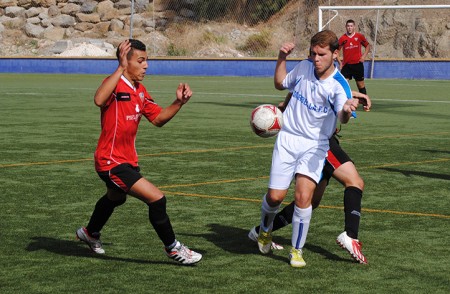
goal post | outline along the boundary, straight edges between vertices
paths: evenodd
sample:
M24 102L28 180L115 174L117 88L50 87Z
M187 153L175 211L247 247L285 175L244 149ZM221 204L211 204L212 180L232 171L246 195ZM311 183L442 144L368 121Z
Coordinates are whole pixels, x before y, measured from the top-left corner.
M389 10L387 9L396 10L401 9L405 10L410 9L416 10L429 9L449 9L450 5L381 5L377 6L318 6L318 31L321 31L328 25L337 17L339 16L339 11L344 10L374 10L377 12L373 38L374 37L372 49L371 67L370 74L370 78L373 78L374 65L374 61L376 52L377 40L377 35L379 28L379 14L380 10ZM323 12L326 11L333 13L325 24L323 24Z

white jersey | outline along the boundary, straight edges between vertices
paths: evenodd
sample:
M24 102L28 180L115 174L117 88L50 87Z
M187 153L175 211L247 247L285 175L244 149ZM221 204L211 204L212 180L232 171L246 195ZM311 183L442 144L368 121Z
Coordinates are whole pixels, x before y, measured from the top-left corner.
M291 99L283 114L283 126L281 131L300 136L312 140L328 140L335 131L337 118L337 114L343 107L347 99L352 97L350 86L346 80L336 68L330 76L324 80L320 80L315 76L313 61L305 60L297 64L293 70L289 72L283 82L283 87L290 90L293 94Z

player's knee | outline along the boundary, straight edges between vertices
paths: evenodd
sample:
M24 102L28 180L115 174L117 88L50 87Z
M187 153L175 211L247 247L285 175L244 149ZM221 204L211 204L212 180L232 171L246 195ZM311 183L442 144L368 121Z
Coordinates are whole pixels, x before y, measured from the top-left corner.
M364 189L364 182L362 178L360 177L353 179L353 181L347 185L345 186L348 187L355 187L361 190L362 192Z
M116 191L110 190L108 190L107 195L106 195L109 201L110 199L111 203L113 203L115 207L119 206L125 203L127 198L126 195L126 193L121 193Z
M125 197L121 199L116 201L113 201L115 205L115 207L122 205L125 203L127 198Z
M362 192L364 189L364 181L360 176L354 177L355 176L345 179L345 181L343 183L345 188L351 187L355 187L361 190Z
M268 194L266 199L268 204L272 207L276 206L281 205L281 204L284 199L285 198L281 195L272 193L273 194Z

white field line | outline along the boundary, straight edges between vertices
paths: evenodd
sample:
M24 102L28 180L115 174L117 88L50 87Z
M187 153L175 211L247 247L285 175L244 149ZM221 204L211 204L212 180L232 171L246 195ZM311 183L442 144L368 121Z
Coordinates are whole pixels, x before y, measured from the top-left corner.
M214 95L229 96L227 97L234 96L256 97L266 97L275 98L283 96L284 95L280 95L258 94L248 94L228 93L224 93L216 92L212 93L208 92L195 92L195 94L206 95ZM405 102L413 102L434 103L446 103L446 104L450 103L450 100L447 101L443 100L434 100L430 101L426 100L407 100L389 99L385 99L371 98L372 101L384 101ZM152 91L150 92L159 93L168 93L170 92L164 91Z

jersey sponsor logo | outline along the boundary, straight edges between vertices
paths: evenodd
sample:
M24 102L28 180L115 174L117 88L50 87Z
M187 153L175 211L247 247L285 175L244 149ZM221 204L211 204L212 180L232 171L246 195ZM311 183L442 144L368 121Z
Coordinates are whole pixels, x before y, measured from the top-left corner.
M308 101L309 100L300 93L296 91L294 91L293 96L295 98L303 105L307 107L308 110L318 112L327 113L329 109L328 108L327 106L318 106Z
M129 93L123 92L119 92L116 97L117 101L131 101L131 97Z
M126 118L127 121L135 121L137 122L139 120L142 115L140 112L140 109L138 104L136 104L135 108L136 114L131 115L127 115Z
M127 115L126 118L127 121L133 121L137 122L140 119L141 115L142 114L134 114L132 115Z

